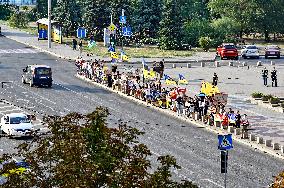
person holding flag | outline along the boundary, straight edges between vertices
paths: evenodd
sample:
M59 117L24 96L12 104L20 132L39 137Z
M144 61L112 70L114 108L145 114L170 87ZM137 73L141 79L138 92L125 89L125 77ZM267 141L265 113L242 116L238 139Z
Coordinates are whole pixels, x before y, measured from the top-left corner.
M178 83L181 84L187 85L188 83L188 82L182 74L179 74L179 79Z

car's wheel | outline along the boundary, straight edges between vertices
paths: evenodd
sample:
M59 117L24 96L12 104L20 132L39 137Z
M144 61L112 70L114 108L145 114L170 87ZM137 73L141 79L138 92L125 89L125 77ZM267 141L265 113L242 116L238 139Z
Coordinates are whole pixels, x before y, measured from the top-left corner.
M233 59L238 60L240 58L237 56Z
M26 84L25 80L22 76L22 83L25 84Z
M242 56L244 57L242 58L247 59L247 56L245 55Z
M268 59L268 57L269 56L265 55L265 59Z
M48 86L50 89L52 87L52 83L49 83Z
M278 55L277 58L280 59L280 55Z
M30 87L31 87L35 86L34 85L32 80L31 79L29 83Z
M220 56L221 60L224 60L224 57L222 56Z

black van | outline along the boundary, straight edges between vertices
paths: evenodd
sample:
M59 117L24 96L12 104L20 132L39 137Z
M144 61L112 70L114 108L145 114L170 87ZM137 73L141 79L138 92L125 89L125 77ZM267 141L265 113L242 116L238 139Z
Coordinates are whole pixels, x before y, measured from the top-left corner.
M28 65L24 70L23 68L22 83L29 83L31 87L34 86L43 86L52 87L52 72L50 67L45 65Z

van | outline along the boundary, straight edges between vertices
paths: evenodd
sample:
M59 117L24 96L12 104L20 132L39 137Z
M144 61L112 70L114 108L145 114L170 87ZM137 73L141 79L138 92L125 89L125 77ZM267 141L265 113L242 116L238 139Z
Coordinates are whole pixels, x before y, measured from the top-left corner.
M24 84L28 83L31 87L36 86L43 86L52 87L52 72L50 67L46 65L28 65L24 70L23 68L22 83Z

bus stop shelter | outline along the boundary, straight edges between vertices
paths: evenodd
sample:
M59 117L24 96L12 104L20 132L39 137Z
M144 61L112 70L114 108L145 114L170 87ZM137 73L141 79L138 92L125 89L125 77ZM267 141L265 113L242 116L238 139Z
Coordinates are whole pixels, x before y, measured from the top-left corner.
M40 19L36 22L38 27L38 40L47 40L48 38L48 20L47 18L43 18L41 19ZM62 28L59 23L60 22L55 21L51 21L52 31L51 30L51 35L52 41L59 43L62 43Z

